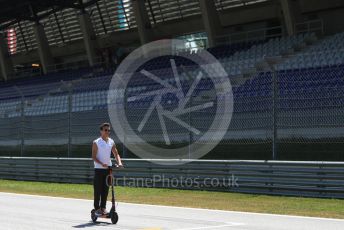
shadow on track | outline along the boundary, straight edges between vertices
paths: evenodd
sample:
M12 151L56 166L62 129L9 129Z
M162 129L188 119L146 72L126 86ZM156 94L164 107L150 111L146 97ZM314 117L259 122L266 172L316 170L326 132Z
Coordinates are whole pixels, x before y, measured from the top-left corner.
M91 222L88 222L86 223L73 226L71 227L76 228L85 228L90 227L103 226L112 225L111 223L107 222L103 222L99 221L95 222L96 223L89 221Z

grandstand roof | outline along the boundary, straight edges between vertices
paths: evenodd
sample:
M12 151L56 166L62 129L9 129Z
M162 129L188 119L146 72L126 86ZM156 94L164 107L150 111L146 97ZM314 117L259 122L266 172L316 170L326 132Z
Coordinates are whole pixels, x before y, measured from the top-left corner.
M56 12L65 8L72 8L81 9L88 6L93 4L99 0L78 1L80 0L25 0L27 1L19 0L13 0L9 1L7 0L0 0L0 20L1 28L3 29L13 24L23 20L34 21L40 20Z
M77 16L81 8L84 9L90 14L94 30L97 35L105 34L117 31L127 30L136 27L136 21L132 4L132 0L10 0L0 0L0 31L6 34L11 29L15 31L16 41L16 53L25 52L36 49L37 45L31 28L35 21L39 21L44 27L47 38L50 45L60 45L77 40L82 39L82 34L79 25ZM201 14L198 0L180 0L176 1L164 0L146 0L146 7L152 25L176 19L180 19ZM219 11L230 8L268 1L269 0L214 0L216 6Z

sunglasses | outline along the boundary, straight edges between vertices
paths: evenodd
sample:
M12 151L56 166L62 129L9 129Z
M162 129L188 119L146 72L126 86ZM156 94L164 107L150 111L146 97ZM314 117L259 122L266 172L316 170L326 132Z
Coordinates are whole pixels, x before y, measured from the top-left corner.
M112 130L108 129L104 129L105 132L110 132Z

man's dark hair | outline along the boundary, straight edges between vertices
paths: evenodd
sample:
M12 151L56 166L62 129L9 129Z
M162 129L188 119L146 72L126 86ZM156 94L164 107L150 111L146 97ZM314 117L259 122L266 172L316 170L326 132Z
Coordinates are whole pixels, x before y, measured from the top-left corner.
M103 123L99 126L100 130L103 130L104 127L110 127L110 123Z

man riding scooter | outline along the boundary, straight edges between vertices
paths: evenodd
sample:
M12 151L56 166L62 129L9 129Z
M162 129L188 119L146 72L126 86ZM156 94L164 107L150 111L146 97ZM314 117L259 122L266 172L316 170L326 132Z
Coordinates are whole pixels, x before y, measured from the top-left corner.
M113 154L116 160L119 167L123 167L120 156L116 148L114 141L110 137L110 123L104 123L100 125L100 137L93 141L92 150L92 158L94 162L95 173L94 176L94 207L96 215L105 215L108 213L106 209L107 195L108 197L109 187L107 183L107 178L109 170L108 168L112 166L111 157L111 153Z

